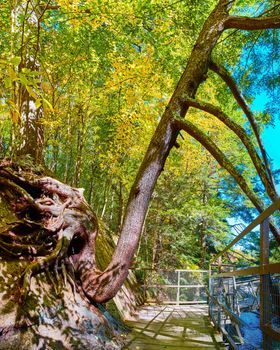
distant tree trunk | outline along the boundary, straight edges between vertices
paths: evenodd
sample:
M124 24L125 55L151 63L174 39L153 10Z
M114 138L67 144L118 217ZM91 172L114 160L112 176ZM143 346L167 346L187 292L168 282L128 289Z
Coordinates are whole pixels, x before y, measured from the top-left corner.
M44 133L42 121L43 110L42 107L36 107L35 103L35 99L29 94L27 90L23 86L21 93L20 118L19 129L17 133L20 141L15 152L17 156L28 155L32 157L36 163L41 163L43 160L44 136Z
M92 203L92 198L94 187L94 179L95 167L94 163L91 163L90 167L91 171L90 173L91 173L90 183L88 195L88 201L91 205Z
M82 156L84 145L85 131L85 127L84 112L81 106L80 106L78 110L78 116L79 120L77 134L77 152L75 169L74 178L74 185L75 187L79 187L82 165Z
M14 82L13 102L16 110L12 110L12 114L17 114L19 116L11 118L14 122L12 152L15 156L29 155L37 163L43 162L44 134L44 130L42 121L43 109L42 104L31 86L26 81L25 85L22 80L20 83ZM20 49L21 55L21 61L17 69L19 73L26 71L40 71L40 65L37 58L40 50L40 19L42 14L39 6L31 7L29 1L24 4L14 4L12 23L12 31L16 31L17 21L18 17L23 16L22 40ZM24 35L27 35L32 43L32 45L24 43ZM39 83L36 88L40 89Z
M119 233L121 230L123 219L124 206L123 191L123 185L121 180L119 180L118 200L118 214L117 229Z
M50 167L51 171L53 171L56 175L57 170L57 166L59 157L59 143L60 131L60 127L57 127L55 132L54 135L54 140L52 150L52 156L49 167Z

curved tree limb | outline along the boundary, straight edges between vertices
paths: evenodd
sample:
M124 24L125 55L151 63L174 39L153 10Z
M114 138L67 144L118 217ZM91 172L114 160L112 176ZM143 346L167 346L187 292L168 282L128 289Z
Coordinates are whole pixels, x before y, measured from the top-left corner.
M239 89L237 84L231 75L226 69L225 67L218 65L214 62L210 60L209 68L220 76L224 81L230 89L235 99L243 111L247 118L249 122L257 140L263 159L266 169L268 175L271 183L271 187L273 187L275 194L277 191L274 182L272 173L270 167L269 161L260 135L259 127L253 113L252 112L240 90Z
M234 132L244 145L245 146L252 161L255 167L268 194L272 201L276 200L278 197L274 187L271 184L270 178L267 175L266 169L262 162L261 158L256 151L254 146L252 142L244 129L225 114L220 108L208 103L188 98L184 100L189 106L202 110L213 115L226 125L230 129Z
M225 28L228 29L232 28L233 29L254 30L260 30L267 29L280 28L280 16L275 15L277 16L264 17L260 18L253 18L240 16L229 16L225 24Z
M178 119L174 119L174 127L178 130L183 130L187 132L191 136L194 138L206 148L222 167L228 171L230 175L234 178L244 193L250 200L259 212L260 214L264 209L265 207L263 202L260 199L248 185L245 179L236 169L233 165L219 148L207 135L188 120ZM270 227L275 238L279 245L280 243L280 235L277 226L270 220Z
M189 97L194 97L200 84L205 80L212 51L224 30L224 21L227 20L230 8L233 4L234 0L219 0L216 6L206 21L193 48L185 69L163 114L150 143L130 192L119 239L111 261L105 271L95 278L92 279L92 285L96 286L91 298L98 302L105 302L114 297L128 275L129 268L132 263L134 254L137 248L150 199L157 181L164 167L165 163L170 151L175 144L178 133L172 126L173 114L174 112L183 117L187 114L188 107L180 101L183 94ZM109 277L114 275L114 279Z

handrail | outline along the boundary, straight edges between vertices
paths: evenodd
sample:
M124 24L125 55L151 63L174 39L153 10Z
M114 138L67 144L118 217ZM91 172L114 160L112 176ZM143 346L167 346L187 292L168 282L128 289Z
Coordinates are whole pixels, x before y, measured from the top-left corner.
M235 348L234 342L222 327L221 318L225 314L232 319L237 316L231 310L227 310L225 306L219 300L221 292L226 299L226 289L222 289L224 282L224 278L232 277L232 285L233 290L230 295L235 295L237 290L235 277L242 276L247 276L258 275L260 280L259 287L260 301L259 303L260 327L263 332L263 343L265 349L274 339L280 341L280 331L274 327L272 321L272 317L273 308L272 303L271 274L280 274L280 262L274 263L269 263L269 250L270 246L269 227L269 218L276 210L280 209L280 198L279 198L267 208L221 251L212 258L209 263L209 294L210 292L209 313L212 320L216 323L215 319L212 314L211 303L218 305L217 313L218 315L217 328L221 330L233 348ZM222 256L238 242L254 229L254 228L260 224L260 262L258 266L252 266L231 271L222 271ZM218 278L218 293L216 298L212 294L212 279ZM218 273L212 274L212 266L218 259L218 263L214 265L219 267ZM239 327L235 320L236 329L239 337L242 341L242 336ZM234 297L231 306L234 310ZM240 312L238 307L236 313Z
M226 252L234 245L249 233L257 226L263 222L266 218L273 214L276 210L280 208L280 198L279 198L274 202L267 208L253 221L230 243L220 252L216 255L210 260L210 264L214 262Z

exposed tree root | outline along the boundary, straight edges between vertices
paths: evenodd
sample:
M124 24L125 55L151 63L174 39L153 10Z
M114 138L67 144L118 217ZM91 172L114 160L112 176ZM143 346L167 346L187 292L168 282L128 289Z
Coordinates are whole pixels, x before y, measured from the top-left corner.
M0 228L0 249L1 255L10 258L26 259L31 261L22 274L22 285L21 290L22 300L25 300L30 288L31 277L42 272L46 273L58 294L62 284L69 283L74 293L76 292L76 283L80 280L81 287L90 284L81 279L87 278L92 281L92 274L101 274L96 268L94 254L94 245L98 227L96 217L83 197L82 190L70 187L50 177L43 176L43 169L35 169L23 163L19 164L6 159L0 162L0 196L10 207L17 219L12 222L5 222ZM95 293L87 291L86 295L89 297Z

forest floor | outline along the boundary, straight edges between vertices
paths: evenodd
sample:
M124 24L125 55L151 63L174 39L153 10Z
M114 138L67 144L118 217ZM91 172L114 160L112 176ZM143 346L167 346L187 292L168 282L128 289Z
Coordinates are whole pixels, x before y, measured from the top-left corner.
M164 349L168 350L191 349L201 350L204 349L226 349L219 334L215 332L213 327L210 322L208 315L208 305L162 306L145 306L140 311L137 321L130 321L126 323L134 329L130 335L130 339L128 343L123 349L132 350L157 350Z

